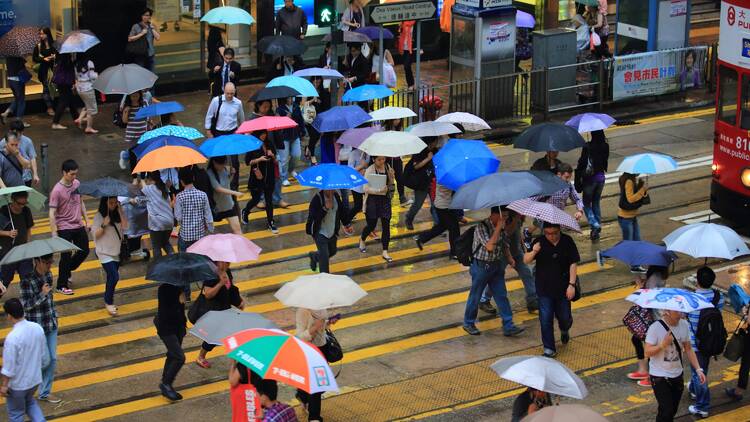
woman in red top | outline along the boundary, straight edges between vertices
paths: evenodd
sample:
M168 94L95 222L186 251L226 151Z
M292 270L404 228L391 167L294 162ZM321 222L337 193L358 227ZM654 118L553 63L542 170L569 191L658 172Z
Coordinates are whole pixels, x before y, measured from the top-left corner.
M415 82L411 67L412 62L413 42L413 28L415 24L415 21L405 21L400 24L400 32L398 40L398 52L402 55L404 71L408 89L413 89Z

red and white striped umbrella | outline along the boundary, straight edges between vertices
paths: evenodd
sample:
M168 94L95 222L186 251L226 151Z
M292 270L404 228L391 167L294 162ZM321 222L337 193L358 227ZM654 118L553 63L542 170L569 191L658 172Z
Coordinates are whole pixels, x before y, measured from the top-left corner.
M569 228L577 232L581 232L580 226L574 218L562 210L549 203L536 201L528 199L523 199L512 202L507 207L521 214L546 222L554 224L558 224L563 227Z

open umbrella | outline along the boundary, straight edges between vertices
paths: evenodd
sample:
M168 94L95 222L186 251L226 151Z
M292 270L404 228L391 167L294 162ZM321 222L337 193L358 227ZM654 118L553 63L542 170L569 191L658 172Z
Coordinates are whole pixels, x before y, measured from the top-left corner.
M199 149L206 157L213 157L242 154L260 149L262 146L262 141L252 135L232 134L228 134L209 139L202 143Z
M345 77L341 73L334 69L330 69L315 67L295 71L292 76L305 77L313 77L317 76L326 79L340 79Z
M428 121L426 122L418 123L407 127L406 132L419 137L435 137L444 135L457 134L462 132L454 125L446 122Z
M201 22L205 22L211 24L221 24L232 25L236 24L251 25L255 23L255 19L246 11L238 7L228 6L224 6L220 7L217 7L210 10L201 18Z
M162 102L156 103L140 108L135 116L138 120L139 119L157 116L184 111L184 107L179 102L175 101L166 101Z
M393 131L385 131L375 133L368 137L358 148L373 157L379 156L392 157L399 157L409 155L416 154L424 150L427 146L420 138L409 133Z
M258 260L262 249L257 245L245 237L240 235L228 233L226 234L214 234L203 237L188 248L187 252L208 256L213 261L235 263Z
M205 256L193 253L182 252L160 257L150 263L147 269L146 280L150 280L162 284L168 284L176 286L184 286L194 282L199 282L211 280L217 278L216 267L212 260Z
M486 121L479 117L470 113L462 112L453 112L441 116L434 121L457 124L461 124L466 131L478 131L490 129L491 127Z
M501 358L490 366L501 378L552 394L583 400L588 394L587 388L581 379L571 369L554 359L540 356L523 355Z
M139 159L150 152L166 146L180 146L192 149L198 151L198 146L191 141L183 138L172 136L158 136L160 137L153 138L140 144L133 148L133 152L136 156Z
M348 90L342 97L342 102L359 102L385 98L389 97L393 95L393 91L384 85L367 84Z
M204 137L203 133L194 128L190 127L173 125L167 125L146 132L139 138L138 143L140 144L148 140L161 136L174 136L190 140L195 140Z
M5 57L23 57L32 53L39 39L39 28L32 26L15 26L0 38L0 56Z
M486 175L497 172L500 161L483 141L455 139L450 139L433 158L437 182L455 191L465 184Z
M450 208L455 209L468 209L475 210L510 204L511 202L537 195L549 195L564 189L569 186L563 180L547 171L520 171L516 172L509 172L493 173L472 181L460 187L453 196Z
M561 404L563 405L549 406L544 408L524 418L521 422L607 422L608 419L587 406L578 404ZM595 2L598 0L592 0Z
M64 36L60 43L60 47L58 51L60 54L67 53L81 53L85 52L96 45L100 43L100 41L94 33L88 30L77 30L69 33Z
M108 68L101 72L96 80L93 84L93 88L105 94L130 94L135 92L152 88L158 76L146 69L136 64L120 64Z
M345 131L341 134L336 141L337 143L350 146L354 148L358 148L364 140L374 133L381 131L382 130L378 127L367 126L369 127L349 129Z
M250 97L250 101L256 102L284 98L301 96L301 93L295 89L289 87L283 86L275 86L273 87L266 87L259 90L254 94Z
M304 97L316 97L319 95L313 84L308 80L301 77L291 75L293 76L282 76L272 79L266 86L267 88L276 87L278 86L291 88L299 92L299 96Z
M750 250L741 237L732 228L712 223L694 223L677 228L663 239L668 250L684 253L695 258L719 258L731 260L739 256L750 254Z
M241 363L265 379L274 379L293 387L301 389L311 394L328 391L337 391L338 387L334 375L324 357L317 347L286 332L275 329L249 329L231 335L222 341L229 357Z
M108 177L93 180L81 182L78 190L80 194L99 198L104 197L133 196L131 185L120 180Z
M373 40L378 40L380 37L380 27L376 26L366 26L364 27L357 28L354 32L363 34ZM394 39L394 34L389 30L383 27L383 39Z
M296 176L301 185L322 189L349 189L366 184L367 181L361 174L351 167L344 165L330 163L325 164L321 164L307 168Z
M626 300L644 308L652 309L671 310L686 313L713 307L712 303L701 295L687 290L674 288L663 288L659 289L641 289L634 292L627 297Z
M508 204L508 208L514 210L520 214L534 218L546 222L559 225L573 230L579 232L581 231L579 224L575 219L564 211L559 209L552 204L544 202L540 202L528 199L521 199Z
M415 117L418 115L411 110L411 109L404 107L387 106L371 112L369 113L373 121L383 121L399 119L406 118Z
M516 10L516 28L528 28L533 29L535 26L535 21L534 16L521 10Z
M55 253L80 251L80 249L72 243L59 237L51 237L51 238L35 240L21 245L16 246L6 253L2 260L0 260L0 265L6 265Z
M584 146L585 141L575 128L561 124L553 123L540 123L532 126L523 131L513 142L514 148L524 149L536 152L557 151L569 151Z
M10 204L12 194L18 192L28 192L28 205L35 210L40 210L44 208L47 198L42 194L31 187L23 186L13 186L15 187L4 188L0 189L0 207Z
M614 246L600 253L603 258L613 258L625 263L630 266L648 266L652 265L667 266L678 257L673 252L669 251L663 246L658 245L645 241L638 241L624 240L619 242Z
M671 157L665 154L645 153L626 157L617 168L617 172L621 172L635 174L656 174L668 172L676 170L678 166L677 162Z
M132 173L148 172L168 168L177 168L189 166L195 164L201 164L206 162L208 159L195 149L183 146L164 146L148 153L141 157Z
M287 116L265 116L246 121L241 124L235 133L241 134L245 134L263 130L268 131L274 131L297 127L298 125L294 120Z
M352 31L343 31L343 39L344 43L368 43L373 42L371 38L364 34ZM323 41L330 42L332 38L330 32L323 37Z
M233 334L244 330L258 328L269 329L278 328L276 324L261 315L256 313L244 312L237 309L231 308L226 310L216 311L209 311L199 318L195 325L189 329L189 333L199 338L209 344L217 345L221 345L223 339Z
M282 35L277 35L275 36L265 36L259 41L257 47L262 53L274 56L294 56L301 55L306 51L307 47L302 41L290 36Z
M574 128L580 133L584 133L599 130L604 130L614 124L616 120L607 114L595 113L583 113L575 116L568 120L565 124Z
M320 133L343 131L354 128L366 122L370 121L370 116L360 107L353 104L348 106L337 106L332 108L327 111L318 114L311 125Z
M337 307L351 306L368 294L356 282L346 275L337 275L325 273L301 276L292 281L285 283L274 295L280 302L289 307L294 307L319 310Z

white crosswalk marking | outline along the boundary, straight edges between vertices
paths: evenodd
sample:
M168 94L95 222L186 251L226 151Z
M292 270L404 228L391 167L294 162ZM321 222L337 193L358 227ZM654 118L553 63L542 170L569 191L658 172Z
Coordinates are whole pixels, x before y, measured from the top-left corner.
M718 224L722 224L721 217L710 210L704 210L700 211L687 214L668 218L673 221L679 222L687 225L696 223L705 222L710 222ZM746 243L750 244L750 237L742 235L738 233L741 239Z

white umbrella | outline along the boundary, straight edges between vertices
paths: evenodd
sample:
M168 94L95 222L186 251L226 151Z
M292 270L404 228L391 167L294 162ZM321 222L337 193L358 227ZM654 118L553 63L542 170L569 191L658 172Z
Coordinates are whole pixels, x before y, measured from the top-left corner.
M525 356L514 356L501 359L492 364L491 368L502 378L511 381L548 393L579 399L585 398L588 394L587 388L581 379L571 370L557 360L540 356Z
M608 419L586 406L577 404L565 404L556 406L548 406L522 419L522 422L606 422Z
M468 131L478 131L490 129L490 125L483 119L473 114L464 112L452 112L439 117L436 121L440 122L460 124Z
M130 94L141 90L150 89L154 84L158 77L153 73L146 69L136 64L120 64L108 68L99 74L98 78L93 84L93 88L105 94Z
M368 294L361 287L348 276L320 273L320 274L301 276L291 282L285 283L274 295L280 302L289 307L296 307L314 310L319 310L346 306L350 306Z
M712 223L694 223L676 229L664 238L667 250L684 253L695 258L720 258L731 260L739 256L750 254L750 250L743 240L735 231L728 227Z
M411 109L404 107L400 107L388 106L374 111L369 113L373 121L382 121L398 119L414 117L418 116Z
M413 135L421 137L435 137L445 135L461 133L461 131L454 125L450 123L433 121L429 121L427 122L419 123L408 127L406 131Z
M671 288L661 288L657 289L641 289L634 292L625 299L643 308L653 309L670 310L686 313L713 307L712 303L700 295L683 289Z
M419 137L409 133L394 131L385 131L372 134L359 145L358 149L373 157L379 156L392 157L399 157L409 155L416 154L424 150L427 146Z

